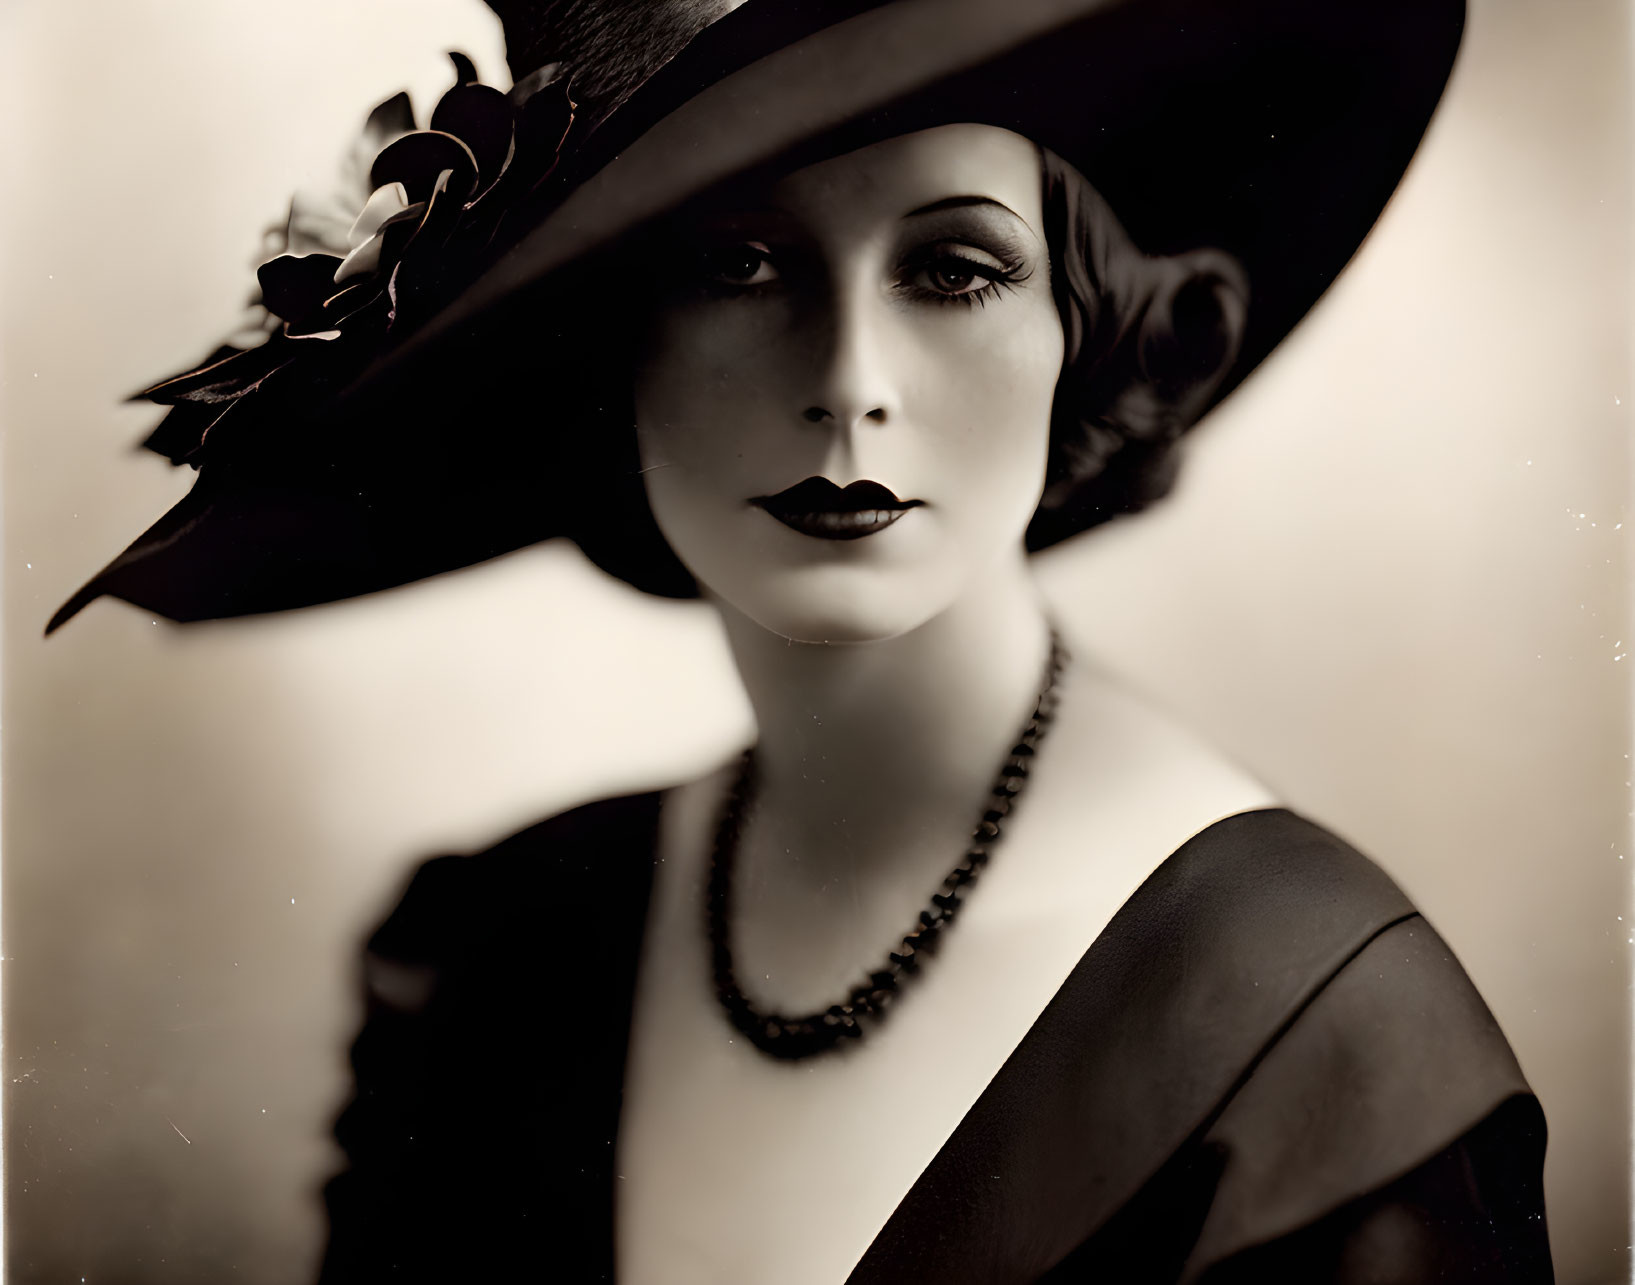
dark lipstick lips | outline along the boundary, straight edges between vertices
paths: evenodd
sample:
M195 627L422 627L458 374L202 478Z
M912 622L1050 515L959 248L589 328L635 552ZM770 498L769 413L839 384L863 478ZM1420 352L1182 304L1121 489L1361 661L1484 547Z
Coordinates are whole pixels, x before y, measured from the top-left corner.
M873 481L861 480L842 488L825 478L813 476L772 496L757 497L754 501L780 522L801 533L816 538L839 540L857 539L880 531L898 521L908 510L921 504L918 500L901 501L889 488Z

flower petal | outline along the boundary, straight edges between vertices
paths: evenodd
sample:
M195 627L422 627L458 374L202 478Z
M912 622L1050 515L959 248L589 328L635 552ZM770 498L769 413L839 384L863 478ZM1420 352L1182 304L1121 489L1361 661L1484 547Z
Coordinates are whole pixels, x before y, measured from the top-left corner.
M387 289L393 305L388 324L396 324L407 317L410 324L419 324L427 310L436 307L440 277L447 268L443 249L457 229L465 207L447 192L448 171L438 179L422 218L405 239L399 252L394 256L389 245L383 253L382 260L393 263ZM406 224L388 225L387 233Z
M320 308L324 300L333 293L334 276L343 261L336 256L325 254L280 256L260 266L256 273L261 287L263 304L270 312L288 322L299 322L310 312Z
M282 333L292 339L319 337L331 338L343 332L350 336L355 332L369 329L372 323L363 315L374 305L379 305L376 311L384 311L385 304L382 284L377 280L357 283L343 288L324 301L322 307L299 326L292 323L284 325Z
M567 78L558 78L516 100L520 103L514 128L515 141L513 155L498 179L471 202L474 207L481 205L486 215L490 210L499 211L487 230L490 239L501 219L515 216L523 199L553 172L574 120L575 104L569 94Z
M333 281L337 286L355 278L374 274L379 268L384 237L377 233L356 247L334 272Z
M355 284L340 291L324 301L323 307L326 319L337 326L359 311L380 295L380 287L366 284Z
M504 94L488 85L469 84L455 87L443 95L433 112L431 128L459 138L472 152L477 164L479 187L487 187L501 172L513 149L513 108Z
M406 191L401 183L392 182L374 190L349 231L347 238L347 245L354 250L372 237L386 220L402 213L409 205Z
M571 129L577 105L571 96L566 78L561 78L533 93L523 102L517 125L518 150L526 152L528 157L526 181L534 187L554 170L557 159Z
M464 85L476 82L479 78L476 68L470 57L460 51L450 50L447 54L454 66L457 84Z
M261 345L225 343L217 347L203 360L185 371L129 395L124 399L126 403L155 400L150 395L155 391L181 380L207 372L233 358L241 356L246 352L261 347Z
M173 464L180 465L198 449L211 424L225 412L222 404L184 403L173 405L140 445L146 449L166 457ZM235 401L226 403L227 410L239 403Z
M163 405L171 405L181 402L218 403L232 400L255 388L271 373L291 359L287 348L274 337L258 347L236 352L220 360L211 361L133 394L131 400L144 400Z
M446 170L450 171L448 190L462 200L468 196L477 178L478 166L474 154L461 140L449 134L427 130L409 134L389 146L377 156L371 169L370 182L376 188L395 181L403 185L410 200L417 201L428 199L439 175Z

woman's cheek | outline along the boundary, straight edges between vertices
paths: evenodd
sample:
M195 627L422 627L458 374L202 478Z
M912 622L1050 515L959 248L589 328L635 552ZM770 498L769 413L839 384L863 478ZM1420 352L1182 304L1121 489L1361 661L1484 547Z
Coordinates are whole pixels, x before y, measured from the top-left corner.
M721 401L734 387L733 371L723 359L718 328L702 323L696 308L670 309L656 328L635 386L635 408L638 432L643 445L644 467L653 464L678 465L695 460L711 446L708 426L731 422Z
M675 378L649 380L636 404L640 465L654 513L699 528L738 521L749 496L766 491L765 476L778 477L776 470L768 473L761 458L764 444L755 440L754 429L761 418L743 396L745 385L730 372L712 369L702 363L674 372Z
M1042 491L1052 409L1063 353L1062 329L1052 306L1047 317L1019 310L1011 315L991 306L976 318L988 323L967 328L929 349L921 382L925 424L937 426L950 464L959 459L958 476L948 481L1008 503L1026 502Z

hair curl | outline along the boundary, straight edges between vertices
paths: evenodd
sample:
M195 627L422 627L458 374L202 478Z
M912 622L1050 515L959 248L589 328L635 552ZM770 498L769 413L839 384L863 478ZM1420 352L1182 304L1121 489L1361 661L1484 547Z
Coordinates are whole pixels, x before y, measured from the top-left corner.
M1246 315L1248 283L1238 262L1221 251L1204 249L1174 256L1148 256L1138 250L1103 198L1075 167L1042 148L1046 240L1050 248L1052 285L1064 331L1064 362L1055 397L1045 496L1027 532L1028 549L1040 549L1120 515L1140 511L1172 490L1179 465L1178 440L1196 421L1236 358Z

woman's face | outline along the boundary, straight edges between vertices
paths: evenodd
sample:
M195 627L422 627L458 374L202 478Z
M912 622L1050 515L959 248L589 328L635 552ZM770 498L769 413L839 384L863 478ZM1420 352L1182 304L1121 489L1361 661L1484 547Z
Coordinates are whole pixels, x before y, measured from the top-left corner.
M637 427L648 500L667 541L709 595L782 636L803 641L870 641L906 633L1020 564L1022 538L1043 488L1053 395L1063 358L1063 333L1050 286L1038 154L1032 142L999 128L963 123L902 136L814 165L678 221L659 254L665 285L634 386Z

